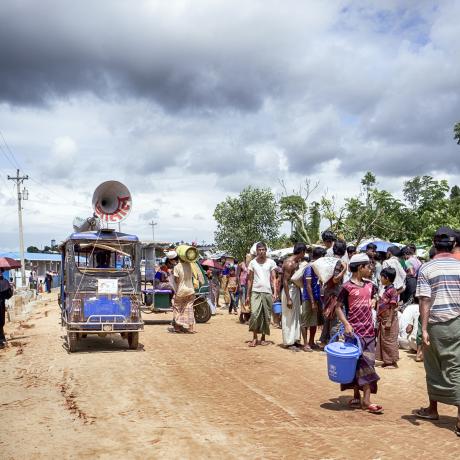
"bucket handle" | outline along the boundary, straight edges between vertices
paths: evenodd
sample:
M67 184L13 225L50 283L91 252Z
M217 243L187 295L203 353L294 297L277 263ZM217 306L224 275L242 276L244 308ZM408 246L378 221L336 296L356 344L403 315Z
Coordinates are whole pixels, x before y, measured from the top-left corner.
M329 343L330 343L334 342L339 335L344 334L344 327L342 323L337 333L330 339ZM362 354L362 348L361 343L359 339L360 338L359 335L354 332L353 331L353 335L356 339L360 357Z

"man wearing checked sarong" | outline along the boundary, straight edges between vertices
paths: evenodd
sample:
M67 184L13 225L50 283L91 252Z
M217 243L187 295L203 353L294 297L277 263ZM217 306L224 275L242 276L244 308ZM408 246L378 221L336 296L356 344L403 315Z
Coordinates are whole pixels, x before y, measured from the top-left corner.
M270 320L273 301L279 295L276 291L275 275L276 263L271 259L267 258L267 247L265 243L259 242L256 246L257 255L255 259L250 262L248 266L248 282L246 300L246 304L251 310L251 314L249 322L249 331L253 332L253 339L250 343L249 347L254 347L258 345L267 345L270 343L265 340L266 335L270 335ZM261 338L260 343L257 339L260 332Z
M415 411L416 416L423 419L434 420L439 420L438 407L438 402L457 407L457 419L454 429L455 435L460 436L460 261L455 258L452 253L455 243L456 235L454 231L447 227L441 227L435 234L433 242L437 252L436 256L420 268L418 276L416 295L419 299L422 328L424 362L429 400L429 406Z

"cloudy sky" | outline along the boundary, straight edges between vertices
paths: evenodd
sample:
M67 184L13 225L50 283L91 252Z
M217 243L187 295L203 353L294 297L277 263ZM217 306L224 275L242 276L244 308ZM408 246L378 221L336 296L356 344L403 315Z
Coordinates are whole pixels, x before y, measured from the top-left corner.
M212 240L215 226L212 214L217 203L248 185L267 186L279 192L281 178L293 189L307 177L320 181L318 196L326 190L340 199L359 191L359 180L365 170L374 170L381 186L392 192L400 190L404 180L417 174L430 174L460 185L460 148L452 139L453 124L460 119L460 1L276 0L137 0L64 1L60 0L4 0L0 1L0 201L1 209L0 250L17 249L17 212L13 183L5 178L19 168L31 178L26 183L31 199L24 203L25 245L41 245L64 238L71 230L72 217L90 215L92 193L99 183L113 178L126 184L133 194L133 212L122 229L151 239L150 220L155 219L158 240Z

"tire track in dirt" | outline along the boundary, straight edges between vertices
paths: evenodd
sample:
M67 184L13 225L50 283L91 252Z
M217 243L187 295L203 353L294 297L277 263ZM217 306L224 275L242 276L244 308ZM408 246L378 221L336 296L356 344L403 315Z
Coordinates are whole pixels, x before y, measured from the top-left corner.
M347 408L347 401L352 395L340 393L338 386L329 382L326 376L325 356L318 353L290 353L274 345L249 349L245 343L249 335L246 327L235 323L232 317L221 315L212 318L210 324L198 325L196 335L167 334L164 326L147 326L140 339L146 351L127 352L120 341L94 340L86 342L83 353L68 354L62 346L62 331L58 323L58 307L42 306L31 321L35 327L21 329L19 343L27 329L27 335L22 354L16 355L17 346L1 351L2 367L0 371L0 414L8 420L0 434L2 453L7 458L47 458L51 456L112 459L121 456L137 459L154 458L316 458L328 459L363 458L458 458L458 442L452 431L452 410L443 408L444 417L436 424L415 421L410 416L410 409L425 403L424 369L409 359L403 359L397 372L380 372L382 378L377 401L383 403L387 412L380 417ZM276 344L280 342L280 331L273 331L272 338ZM28 421L24 425L24 411Z

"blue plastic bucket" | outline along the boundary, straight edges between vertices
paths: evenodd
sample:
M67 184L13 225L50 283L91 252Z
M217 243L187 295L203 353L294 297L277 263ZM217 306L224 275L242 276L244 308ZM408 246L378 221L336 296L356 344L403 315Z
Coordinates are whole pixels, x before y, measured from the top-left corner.
M278 314L280 314L282 311L282 304L280 301L276 301L274 302L272 307L273 313Z
M349 342L339 342L335 341L339 333L336 333L329 343L324 349L327 355L327 366L329 379L334 382L345 384L351 383L355 378L357 362L362 353L361 346L359 338L355 335L358 346Z

